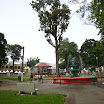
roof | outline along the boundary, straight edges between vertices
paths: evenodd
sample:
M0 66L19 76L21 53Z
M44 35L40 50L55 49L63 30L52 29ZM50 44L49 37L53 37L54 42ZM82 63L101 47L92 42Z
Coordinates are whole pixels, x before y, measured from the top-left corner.
M38 63L40 64L33 66L36 67L51 67L51 66L45 63Z

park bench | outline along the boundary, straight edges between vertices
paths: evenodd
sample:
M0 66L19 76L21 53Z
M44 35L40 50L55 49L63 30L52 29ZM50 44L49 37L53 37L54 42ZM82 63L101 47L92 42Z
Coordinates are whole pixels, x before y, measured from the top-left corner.
M31 96L33 93L37 94L38 89L35 89L35 83L17 83L17 91L18 89L20 94L21 92L22 91L27 92L31 92Z

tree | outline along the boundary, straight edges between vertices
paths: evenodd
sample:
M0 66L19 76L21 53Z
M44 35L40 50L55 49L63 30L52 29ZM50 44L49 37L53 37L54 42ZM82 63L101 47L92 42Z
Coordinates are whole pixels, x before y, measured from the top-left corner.
M50 44L55 48L56 58L56 75L59 76L58 60L58 49L62 40L62 36L63 32L65 32L68 26L70 17L70 11L67 5L66 4L62 4L62 6L59 0L35 0L37 1L32 1L31 5L33 9L37 12L38 12L38 16L40 21L40 30L43 31L44 31L46 40L47 40L49 44ZM54 43L53 41L54 38Z
M27 59L27 66L29 66L32 70L34 66L38 63L39 63L40 59L38 57L36 58L31 58L30 56L30 59Z
M96 28L98 28L100 30L99 33L100 34L103 36L104 36L104 1L102 0L94 0L87 6L87 10L91 13L89 14L87 19L91 22L95 24Z
M96 52L96 56L97 60L96 58L97 63L97 67L99 67L103 65L104 65L104 39L99 40L96 44L96 50L95 48Z
M66 71L68 74L68 67L69 59L70 59L75 56L78 55L78 48L77 44L76 44L73 42L69 42L68 38L67 38L63 40L60 45L59 50L59 59L65 61Z
M59 68L61 69L65 69L66 68L65 63L65 61L61 61L59 64Z
M95 71L95 67L102 67L100 66L104 65L104 44L103 46L104 42L104 39L98 40L100 41L96 41L93 39L88 39L90 40L86 40L82 45L80 50L81 52L81 56L83 60L85 67L89 67L90 65L91 69L94 69Z
M20 60L21 56L21 51L22 47L20 45L17 44L13 45L8 45L7 50L8 55L10 56L13 61L13 74L15 70L14 69L14 62L18 60Z
M85 67L90 66L91 66L95 67L96 63L96 59L98 51L97 53L96 48L96 43L98 42L93 39L86 39L84 43L82 45L80 51L81 56L83 60Z
M77 13L81 13L81 18L87 17L86 18L86 20L89 20L85 23L89 25L89 24L91 25L95 25L95 27L99 29L99 33L97 34L101 34L102 38L104 35L104 1L102 0L92 0L92 1L87 3L88 0L69 0L70 3L77 4L75 3L80 4L84 3L83 4L82 6L81 4L79 11L78 9Z
M9 60L5 57L7 56L6 51L7 40L5 39L4 34L0 32L0 69L2 65L7 63L8 61Z

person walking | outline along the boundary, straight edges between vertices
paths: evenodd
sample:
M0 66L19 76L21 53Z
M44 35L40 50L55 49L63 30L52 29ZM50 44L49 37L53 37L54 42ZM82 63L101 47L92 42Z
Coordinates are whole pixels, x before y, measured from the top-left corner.
M31 72L30 78L30 82L34 81L33 80L33 74Z
M38 82L42 81L43 84L43 81L42 74L39 74L38 78Z

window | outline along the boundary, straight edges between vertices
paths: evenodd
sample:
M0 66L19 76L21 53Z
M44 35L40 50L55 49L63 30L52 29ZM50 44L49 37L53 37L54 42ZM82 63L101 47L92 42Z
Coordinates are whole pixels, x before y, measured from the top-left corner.
M15 69L17 69L17 66L15 66Z
M6 66L6 69L8 69L8 66Z
M4 68L4 66L1 67Z
M12 67L14 66L10 66L10 69L14 68Z
M20 69L20 66L18 66L18 69Z

